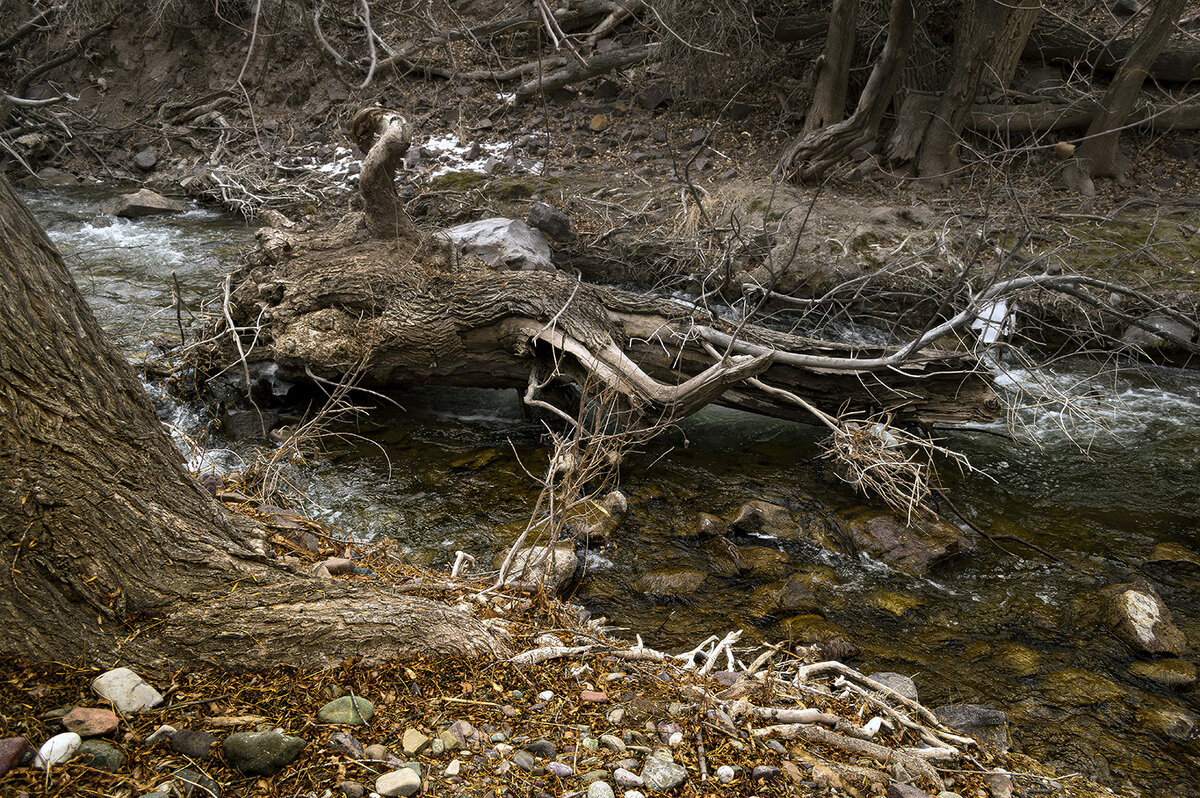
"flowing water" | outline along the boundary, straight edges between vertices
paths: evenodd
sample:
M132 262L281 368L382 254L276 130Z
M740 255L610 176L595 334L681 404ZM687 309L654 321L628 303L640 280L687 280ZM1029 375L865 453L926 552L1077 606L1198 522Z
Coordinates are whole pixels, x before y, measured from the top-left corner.
M715 408L703 411L626 463L622 488L630 497L631 513L614 542L590 552L576 599L659 647L689 647L706 635L743 627L750 638L785 641L815 623L839 624L861 650L854 663L869 671L892 670L911 675L927 704L974 701L1009 711L1016 747L1037 758L1155 794L1200 794L1200 707L1195 692L1173 692L1131 672L1140 659L1095 621L1096 589L1148 578L1192 641L1200 641L1200 568L1151 568L1144 563L1158 543L1195 548L1200 522L1200 373L1153 367L1089 378L1095 366L1077 363L1042 372L1006 370L1001 383L1039 393L1048 384L1074 397L1066 410L1053 398L1016 416L1013 423L945 433L947 444L967 454L981 473L947 474L951 499L965 516L994 535L1012 535L1041 548L1059 562L1011 540L1000 541L1015 557L980 539L974 553L947 563L928 578L905 577L871 561L820 552L801 542L744 538L736 542L769 549L761 578L723 577L714 543L694 535L701 511L730 518L745 501L759 499L789 506L820 522L857 505L819 460L818 430ZM291 477L324 519L360 536L393 536L415 560L446 565L460 549L485 559L502 550L525 523L538 491L524 471L541 472L547 457L538 426L523 422L514 392L421 389L398 396L405 409L376 413L367 441L336 443ZM96 191L26 193L104 324L130 356L138 356L147 333L168 343L179 339L173 291L192 309L218 292L221 276L252 238L250 229L217 213L198 209L174 218L128 221L100 217ZM764 618L754 591L789 574L813 587L827 620ZM684 600L655 600L636 591L637 579L646 571L689 567L708 574L696 592ZM191 408L179 408L175 420L195 432L204 422ZM230 467L238 461L236 452L202 460L209 467Z

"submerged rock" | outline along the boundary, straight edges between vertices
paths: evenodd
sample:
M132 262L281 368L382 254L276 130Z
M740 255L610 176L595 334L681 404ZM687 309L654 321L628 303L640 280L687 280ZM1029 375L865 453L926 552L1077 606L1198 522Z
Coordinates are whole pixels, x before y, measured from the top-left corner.
M675 568L652 571L644 574L634 582L634 589L641 593L648 595L669 598L681 598L694 594L707 577L701 572L693 569L683 568Z
M760 619L769 615L780 615L802 613L814 614L821 612L821 604L811 590L793 579L789 579L783 582L759 587L752 592L747 605L751 616Z
M924 576L936 565L949 557L973 550L973 544L956 526L942 519L932 521L914 520L911 525L894 515L869 510L843 514L839 520L843 531L856 553L865 554L902 572L916 576Z
M988 745L1002 751L1007 751L1009 747L1008 726L1008 714L993 707L973 704L953 704L935 708L934 712L940 721L948 727L961 733L971 735Z
M467 223L443 230L439 235L456 246L463 255L477 257L493 269L500 270L522 270L555 271L549 246L541 232L518 220L496 217Z
M1064 707L1084 706L1124 698L1126 693L1115 683L1104 677L1086 670L1073 668L1052 672L1045 677L1044 688L1045 702L1051 704Z
M123 195L110 199L101 206L101 213L108 215L126 218L137 218L152 215L182 213L188 208L183 203L168 198L148 189L142 189L134 193Z
M800 537L800 522L796 515L786 508L766 501L754 500L742 505L736 517L731 523L732 528L739 533L778 538L784 540L794 540Z
M1179 659L1164 659L1155 661L1142 661L1133 663L1129 669L1131 675L1151 681L1168 688L1182 690L1192 687L1197 682L1197 668L1193 663Z
M1103 620L1115 635L1134 648L1150 654L1168 654L1178 656L1188 652L1188 641L1184 633L1174 625L1170 611L1149 584L1141 581L1134 583L1115 585L1100 592L1106 602L1103 609Z

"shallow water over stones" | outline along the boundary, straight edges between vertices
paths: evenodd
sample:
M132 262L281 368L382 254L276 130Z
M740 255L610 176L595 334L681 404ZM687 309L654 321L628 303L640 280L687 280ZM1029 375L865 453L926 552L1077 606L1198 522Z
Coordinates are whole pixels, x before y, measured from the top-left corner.
M628 497L629 517L607 542L586 553L574 596L592 611L664 648L689 648L706 635L744 628L747 638L818 645L827 656L852 657L859 668L911 676L925 704L988 704L1008 712L1014 748L1072 770L1134 784L1147 794L1200 794L1200 701L1193 690L1200 633L1200 485L1200 375L1164 368L1088 382L1081 363L1045 376L1010 370L1004 380L1030 387L1040 378L1069 388L1076 398L1071 415L1056 405L1017 416L1020 444L995 435L1004 427L943 433L987 475L946 473L953 504L990 535L1020 537L1068 563L1057 563L1011 539L997 541L1016 558L969 531L973 552L948 534L944 562L899 570L880 563L890 548L865 545L880 514L861 507L817 458L819 431L712 407L686 422L625 464L622 488ZM523 470L539 472L547 459L539 427L522 421L515 393L421 389L399 397L406 410L381 412L360 430L371 445L331 442L326 453L290 476L322 518L360 536L392 536L415 560L448 566L460 548L486 564L522 529L538 492ZM96 217L105 192L26 193L104 324L130 356L137 356L147 331L170 340L178 335L171 297L175 271L186 305L216 294L221 274L252 239L249 229L210 211L194 210L178 217L130 221ZM1155 656L1123 642L1103 614L1105 588L1142 582L1153 588L1187 642ZM248 444L228 444L228 454L204 462L231 467Z

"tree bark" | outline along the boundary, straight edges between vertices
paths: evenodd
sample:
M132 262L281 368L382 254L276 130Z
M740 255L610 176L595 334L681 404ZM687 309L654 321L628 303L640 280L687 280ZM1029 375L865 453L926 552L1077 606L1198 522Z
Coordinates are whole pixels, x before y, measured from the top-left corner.
M1036 23L1027 42L1022 56L1025 60L1048 64L1064 64L1071 68L1080 65L1091 71L1110 74L1118 72L1137 44L1133 36L1110 41L1100 39L1067 19L1047 15ZM1185 83L1200 79L1200 44L1189 37L1167 43L1147 66L1147 77L1157 81Z
M809 402L820 407L892 412L911 420L962 421L992 418L998 411L990 380L970 353L931 352L927 346L884 349L815 341L753 325L733 326L703 311L641 294L592 285L562 273L494 270L433 247L382 241L351 219L330 230L303 237L276 232L263 236L260 248L233 276L231 315L251 360L275 362L284 378L340 380L352 375L362 386L391 387L432 384L519 389L531 397L549 374L564 383L603 385L619 396L636 415L655 424L684 417L712 402L786 418L815 421ZM222 370L234 355L226 333L208 337L225 343L210 355L214 370ZM367 156L361 185L393 186L389 178L365 174L390 162ZM747 382L757 376L768 388Z
M835 0L830 19L824 49L814 68L816 72L812 101L803 129L806 133L840 122L844 117L847 94L847 83L854 53L858 4L858 0Z
M0 176L0 278L7 290L0 328L0 528L5 560L0 572L0 622L6 630L0 650L26 659L187 665L198 651L231 668L278 664L327 665L364 652L377 659L414 653L474 654L500 651L500 643L478 620L425 600L387 597L378 591L302 576L273 561L260 528L228 515L187 472L132 370L108 342L75 287L58 254L6 180Z
M855 111L848 120L799 136L785 151L780 161L780 171L802 181L818 180L857 147L867 144L876 137L884 115L895 94L915 28L915 13L914 0L891 0L888 35L885 45L860 96Z
M964 124L981 86L988 67L992 63L1002 34L1009 30L1008 17L1018 12L1000 0L975 0L963 11L955 41L953 74L935 109L919 149L917 173L922 177L944 180L959 166L957 150Z
M1119 175L1118 150L1120 131L1133 107L1150 67L1174 30L1188 0L1159 0L1113 80L1101 103L1101 110L1088 128L1085 138L1075 154L1081 167L1090 177L1111 177Z

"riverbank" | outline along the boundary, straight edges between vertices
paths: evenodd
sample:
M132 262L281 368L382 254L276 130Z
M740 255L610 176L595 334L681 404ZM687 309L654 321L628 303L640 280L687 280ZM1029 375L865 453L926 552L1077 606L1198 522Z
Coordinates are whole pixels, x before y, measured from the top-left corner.
M301 519L301 529L272 538L279 555L306 569L325 565L325 579L346 579L455 604L504 629L513 657L494 661L429 659L366 667L349 660L316 672L282 668L259 674L230 674L217 663L200 663L182 672L140 672L154 692L137 687L141 705L125 694L96 690L101 668L7 662L0 694L4 729L31 742L26 758L49 740L83 746L46 771L22 762L17 741L0 740L0 775L7 794L91 796L274 796L453 795L623 795L827 795L831 789L850 796L1001 798L1014 795L1101 796L1113 793L1075 775L1055 774L1027 757L1009 752L1004 714L964 705L931 712L919 704L912 681L898 674L865 675L836 662L814 663L779 647L741 647L735 635L708 641L676 657L614 637L580 608L524 591L488 590L488 581L417 569L378 549L346 548L318 524ZM319 531L318 553L309 551L298 541ZM321 558L332 545L355 560Z

